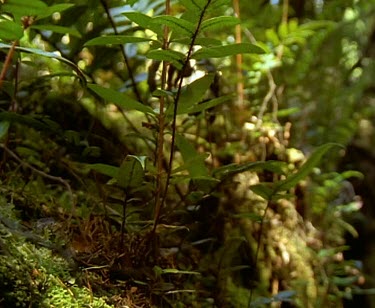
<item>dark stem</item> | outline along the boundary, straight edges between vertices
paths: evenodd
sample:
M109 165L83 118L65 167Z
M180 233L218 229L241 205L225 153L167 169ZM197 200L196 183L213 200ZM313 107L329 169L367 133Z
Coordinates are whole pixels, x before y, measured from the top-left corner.
M167 194L170 182L171 173L172 169L172 165L174 157L174 153L176 130L176 124L178 105L179 99L182 91L183 75L182 73L178 78L178 86L176 95L174 99L174 105L172 127L172 136L170 154L168 166L167 175L164 193L162 197L161 204L164 204ZM212 0L208 0L205 6L202 11L195 31L192 37L191 41L185 62L181 71L185 72L187 67L188 67L195 43L197 37L204 17L205 13L209 6ZM155 217L154 230L157 224L160 217L160 211L157 217Z
M121 228L121 236L120 245L121 249L124 248L124 237L126 225L126 211L128 200L128 193L126 193L125 196L123 203L123 211L122 215L123 215L122 219Z

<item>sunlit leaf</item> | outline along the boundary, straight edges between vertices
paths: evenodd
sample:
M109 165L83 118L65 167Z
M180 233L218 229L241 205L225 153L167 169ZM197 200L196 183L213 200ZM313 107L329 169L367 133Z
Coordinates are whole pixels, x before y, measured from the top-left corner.
M269 41L275 46L279 45L280 41L280 40L275 30L273 29L267 29L265 32L266 37L268 41Z
M209 58L218 58L240 54L261 54L266 52L262 48L257 45L248 43L239 43L237 44L233 44L221 46L207 47L202 48L197 51L193 53L192 58L199 60Z
M238 18L231 16L218 16L220 17L216 17L203 21L200 30L203 31L208 31L217 30L226 27L231 27L236 25L240 23L240 21Z
M82 82L85 85L87 81L83 73L76 64L69 60L55 53L51 52L47 52L39 49L33 48L27 48L18 46L17 45L16 50L23 52L34 54L50 58L53 58L66 64L72 68L76 73L78 77ZM2 43L0 43L0 50L1 48L10 49L12 45Z
M0 39L6 41L12 41L19 40L23 35L23 30L22 26L12 21L8 20L0 20Z
M109 35L107 36L103 36L92 39L85 43L85 46L104 45L121 45L129 43L134 43L147 42L152 40L153 39L138 37L133 36L117 35Z
M193 36L195 29L195 25L192 23L186 20L172 16L167 15L163 15L161 16L157 16L152 19L152 23L155 24L165 25L169 27L171 31L172 30L183 35Z
M75 4L67 3L61 3L57 4L50 6L37 14L37 20L45 18L52 15L52 14L61 12L66 10L72 7L74 7Z
M162 50L158 49L160 50L153 50L149 51L146 55L147 58L160 61L166 61L171 63L178 69L182 69L185 56L183 53L172 50Z
M138 12L126 12L122 14L125 15L128 19L137 24L141 27L152 31L161 36L162 34L162 30L160 26L152 23L153 19L153 18L145 14Z
M347 170L349 171L345 171L340 174L340 177L343 179L347 179L352 177L362 179L364 178L364 174L358 171L354 170Z
M284 22L280 23L280 24L278 28L278 33L280 37L281 38L283 39L284 38L288 35L289 31L288 27L288 23Z
M299 26L299 29L304 30L302 29L315 30L321 28L331 28L335 26L337 24L333 21L325 20L313 20L315 21L310 21L303 24Z
M191 10L200 12L203 8L206 3L206 0L180 0L181 4L182 4L187 8Z
M204 47L221 46L222 44L223 43L219 40L214 38L208 37L199 37L195 39L195 44ZM189 38L184 38L180 39L174 39L173 42L182 44L189 45L191 44L191 39Z
M293 108L288 108L282 109L277 112L277 116L278 118L290 116L291 115L299 112L300 110L300 108L296 107L291 107Z
M59 26L53 25L32 25L31 28L43 31L51 31L56 33L65 34L69 34L76 37L81 37L81 35L78 30L77 30L73 28Z
M144 113L154 113L153 109L149 107L118 91L100 86L95 84L89 84L87 87L108 102L112 102L119 107L125 109L133 110L137 110Z
M10 13L14 16L15 16L18 21L20 17L27 16L39 16L37 15L44 13L42 12L48 8L47 4L40 0L24 1L26 0L6 0L4 4L1 5L1 11Z

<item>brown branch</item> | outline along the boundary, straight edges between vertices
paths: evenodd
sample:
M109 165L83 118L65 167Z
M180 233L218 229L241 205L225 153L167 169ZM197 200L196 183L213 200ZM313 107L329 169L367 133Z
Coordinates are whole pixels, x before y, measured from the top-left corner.
M153 235L155 233L161 213L161 209L165 199L162 195L162 175L163 171L164 155L163 151L164 147L164 140L165 118L164 112L165 102L165 97L161 95L160 99L159 112L159 126L156 155L157 165L156 190L154 220L154 223L152 231ZM167 77L168 65L164 60L162 65L161 84L161 89L165 89L167 86ZM169 46L169 29L166 25L164 28L163 49L167 50ZM170 15L170 0L166 0L166 15Z
M237 54L236 57L236 63L237 85L237 96L238 104L240 108L240 110L243 109L244 97L244 87L242 69L243 58L242 54ZM242 41L241 26L239 23L235 28L235 39L236 43L241 43ZM237 18L240 18L240 9L239 0L233 0L233 5L235 14Z
M8 70L10 65L17 46L18 45L18 41L14 41L11 46L11 47L8 52L0 74L0 90L2 87L4 79L5 81L6 74Z

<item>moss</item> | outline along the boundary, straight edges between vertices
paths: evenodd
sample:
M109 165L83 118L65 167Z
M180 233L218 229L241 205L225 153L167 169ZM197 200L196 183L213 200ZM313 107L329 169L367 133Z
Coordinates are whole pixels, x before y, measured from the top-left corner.
M71 275L71 266L68 261L51 250L45 247L39 247L28 240L37 238L35 234L30 231L25 231L17 221L14 209L11 205L6 204L2 204L2 209L0 217L0 298L1 302L4 307L91 307L99 308L100 307L106 308L113 307L106 303L105 299L96 297L87 288L82 287L75 283L76 278ZM38 238L38 240L45 240L44 244L49 243L48 239Z

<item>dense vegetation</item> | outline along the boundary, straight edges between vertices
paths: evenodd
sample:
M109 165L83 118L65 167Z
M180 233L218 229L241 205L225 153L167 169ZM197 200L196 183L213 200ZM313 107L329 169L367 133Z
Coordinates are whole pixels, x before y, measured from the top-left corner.
M375 258L369 238L373 236L371 200L371 187L375 182L373 121L374 117L374 95L375 5L373 1L347 0L264 1L214 0L86 0L0 0L0 154L0 307L341 307L361 303L362 307L373 307Z

